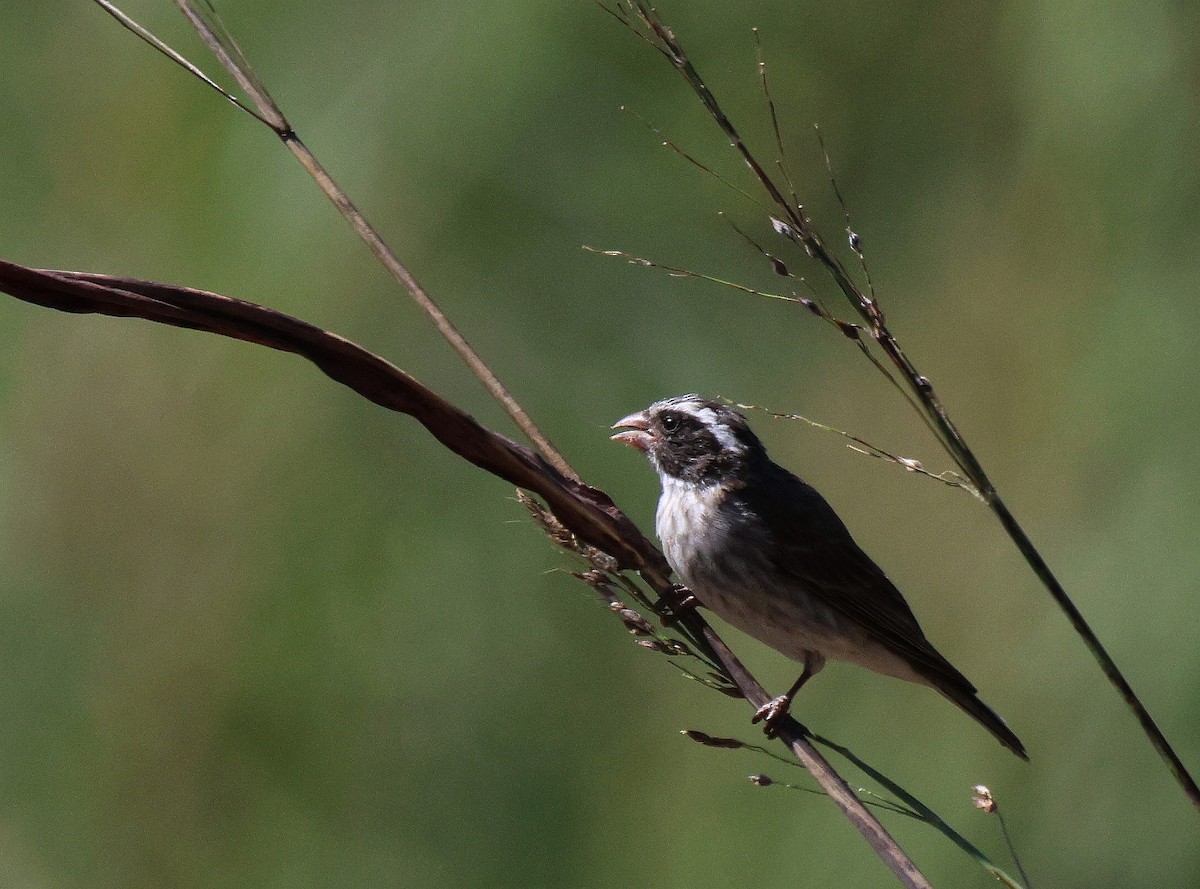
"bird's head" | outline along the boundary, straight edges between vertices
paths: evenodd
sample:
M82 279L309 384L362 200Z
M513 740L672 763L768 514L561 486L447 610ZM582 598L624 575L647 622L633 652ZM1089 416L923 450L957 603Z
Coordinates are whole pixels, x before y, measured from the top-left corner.
M618 421L612 428L622 430L611 438L643 452L660 475L689 482L707 484L725 482L737 476L743 467L765 455L764 448L741 414L724 404L692 394L659 401Z

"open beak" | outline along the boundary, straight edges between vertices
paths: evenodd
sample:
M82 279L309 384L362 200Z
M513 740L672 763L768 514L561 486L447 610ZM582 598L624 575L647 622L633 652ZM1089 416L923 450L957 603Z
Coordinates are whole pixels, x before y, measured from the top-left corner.
M649 420L647 414L643 411L628 415L614 424L611 428L629 430L620 432L611 436L611 440L625 444L643 452L647 451L652 441L652 437L649 431Z

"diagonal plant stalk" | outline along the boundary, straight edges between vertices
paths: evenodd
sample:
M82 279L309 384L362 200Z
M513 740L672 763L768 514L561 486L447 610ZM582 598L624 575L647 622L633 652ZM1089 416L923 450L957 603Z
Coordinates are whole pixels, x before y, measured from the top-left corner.
M851 762L866 774L884 786L914 812L914 817L935 828L976 861L996 879L1013 889L1022 889L1020 884L996 865L978 848L947 823L933 810L900 785L863 760L847 747L819 735L814 737L815 742L838 753ZM1029 880L1018 860L1017 865L1028 889Z
M134 34L274 132L292 153L380 262L428 316L438 331L542 455L566 476L579 479L565 458L540 429L512 394L430 296L301 139L252 67L208 0L174 0L207 45L252 101L248 104L220 86L184 57L131 18L108 0L93 0Z
M636 570L659 596L670 599L675 592L664 557L602 493L583 484L568 463L370 225L294 131L207 0L174 0L251 100L251 109L106 0L95 0L128 29L275 132L385 266L425 310L437 328L538 449L540 457L484 428L406 375L370 354L372 374L384 373L389 386L420 387L425 397L396 399L373 389L363 395L384 406L414 415L447 447L491 472L543 496L556 517L595 546L617 558L621 567ZM217 333L304 355L335 379L356 389L360 378L346 370L344 349L358 348L340 338L268 309L208 293L147 282L75 273L42 272L0 262L5 281L0 288L20 298L67 311L103 313L137 317ZM928 889L931 884L849 786L808 739L806 730L790 717L779 726L777 734L905 887ZM724 674L756 711L772 698L694 608L676 618L692 640L720 665ZM336 342L339 361L331 362L322 349L330 344L321 334ZM468 432L474 445L460 450L460 437ZM489 447L481 454L477 439L482 432ZM439 404L431 420L425 408L434 400ZM281 339L274 328L283 323L289 334ZM497 463L491 450L498 448L506 455Z
M775 232L802 248L828 275L866 323L868 333L894 365L908 390L905 394L922 419L992 511L1011 540L1060 608L1133 714L1195 808L1200 811L1200 788L1050 567L1002 499L983 466L949 416L930 379L921 374L887 326L885 315L877 300L857 285L839 259L830 251L798 202L790 202L765 168L752 153L670 29L644 0L622 0L624 5L607 10L662 54L683 77L782 216L770 218ZM853 247L858 236L848 230Z
M812 739L819 745L839 753L861 771L884 787L901 802L881 796L863 788L858 789L866 803L913 819L934 828L975 861L991 876L1011 889L1030 889L1028 877L1017 860L1024 886L992 861L987 855L930 808L896 782L862 759L849 748L814 733ZM706 747L727 750L744 750L763 755L794 768L796 764L777 755L763 746L744 742L736 738L716 737L697 730L684 730L683 735ZM758 786L770 786L776 782L762 774L750 778ZM786 784L789 788L816 793L822 792L806 786ZM1013 847L1010 841L1008 847L1011 853Z
M612 558L616 570L636 570L656 594L669 600L675 593L666 559L604 493L562 473L542 456L480 425L472 417L385 360L332 333L266 307L204 291L152 282L87 273L37 270L0 260L0 290L25 301L66 312L142 318L164 324L213 333L300 355L315 364L322 372L380 406L415 417L445 447L482 469L541 497L557 522L582 541ZM777 734L903 885L912 889L931 889L931 884L844 780L812 744L806 730L790 716L779 723ZM688 609L676 617L689 638L756 710L772 698L695 609Z

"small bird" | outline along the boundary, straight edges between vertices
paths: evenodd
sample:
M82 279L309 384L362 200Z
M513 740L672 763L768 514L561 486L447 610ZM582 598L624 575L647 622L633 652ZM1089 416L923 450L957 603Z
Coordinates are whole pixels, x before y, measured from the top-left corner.
M1029 759L1022 744L1002 719L978 698L975 687L930 644L900 592L855 541L833 509L814 488L772 461L742 414L721 403L690 394L660 401L615 423L613 439L643 452L659 475L662 489L656 512L656 529L669 564L698 601L722 619L804 665L802 674L788 692L758 709L753 722L763 721L768 731L785 715L801 686L821 670L828 658L852 662L884 675L932 687L965 711L1022 759Z

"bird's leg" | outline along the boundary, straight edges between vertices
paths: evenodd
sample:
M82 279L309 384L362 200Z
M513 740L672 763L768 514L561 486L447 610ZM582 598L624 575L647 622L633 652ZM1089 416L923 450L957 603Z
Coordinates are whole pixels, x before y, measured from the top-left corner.
M699 602L687 587L680 584L673 584L670 593L661 597L657 605L656 610L660 617L660 621L664 627L669 627L676 623L682 614L699 606Z
M824 665L824 658L814 652L806 652L803 671L797 680L785 694L774 698L759 708L752 719L752 724L762 723L767 737L775 737L777 723L787 715L794 698L805 683L819 672Z

